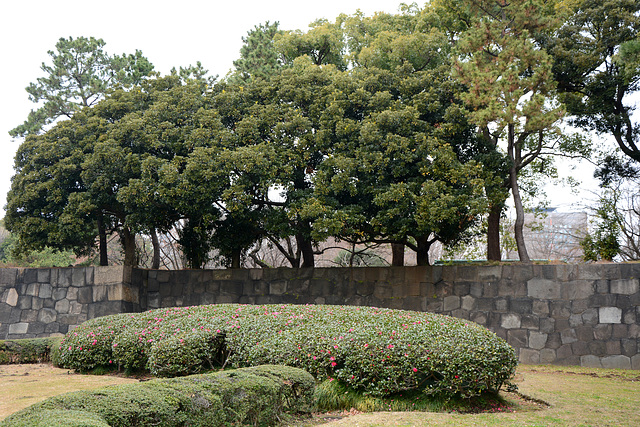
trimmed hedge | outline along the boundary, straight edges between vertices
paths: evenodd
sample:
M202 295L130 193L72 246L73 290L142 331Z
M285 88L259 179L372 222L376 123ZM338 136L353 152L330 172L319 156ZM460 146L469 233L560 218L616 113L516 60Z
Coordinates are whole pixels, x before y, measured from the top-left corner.
M319 380L330 378L342 381L353 389L377 396L386 396L405 390L419 389L429 393L470 397L488 391L496 391L514 375L517 362L514 349L493 333L475 323L437 314L386 309L348 306L274 305L257 306L227 304L193 307L160 309L138 314L124 314L99 318L86 322L64 337L56 361L62 367L85 371L100 366L117 366L129 369L148 369L153 375L166 376L186 375L218 366L240 367L267 364L279 364L303 368Z
M287 413L309 413L312 407L315 381L311 375L296 368L281 366L259 366L172 379L157 379L144 382L103 388L98 390L74 392L51 398L11 415L0 424L6 427L75 427L84 426L90 427L168 426L217 426L242 424L259 425L274 425Z
M53 348L59 348L61 338L37 338L35 339L0 340L0 364L42 363L51 361L51 352Z

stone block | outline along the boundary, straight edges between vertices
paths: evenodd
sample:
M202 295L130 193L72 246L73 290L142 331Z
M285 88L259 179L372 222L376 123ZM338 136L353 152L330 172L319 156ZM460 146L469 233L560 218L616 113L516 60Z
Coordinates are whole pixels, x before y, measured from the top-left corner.
M19 323L9 324L9 334L16 334L14 335L22 334L26 334L28 330L29 326L29 323Z
M511 312L519 314L528 314L532 313L532 309L533 303L531 299L514 298L511 299L509 304Z
M541 316L550 314L549 313L549 302L547 301L537 300L533 300L532 303L532 312L537 315Z
M480 311L492 311L494 310L493 299L491 298L480 298L476 300L476 309Z
M479 298L483 296L483 284L481 283L471 283L470 286L470 295L476 298Z
M632 357L631 358L632 369L636 370L640 370L640 354L638 354Z
M81 287L83 288L78 288L78 296L77 301L82 304L89 304L93 302L93 296L92 287Z
M502 265L496 265L494 266L484 266L478 269L477 274L478 280L481 282L494 282L499 281L502 277Z
M508 313L510 314L506 314L502 315L500 326L505 329L517 329L521 327L521 319L519 315Z
M633 339L622 339L621 342L622 350L622 354L630 357L636 354L638 354L638 344L637 340Z
M523 329L512 329L507 331L507 342L513 347L521 349L529 347L527 340L527 332Z
M37 282L40 283L50 283L51 277L51 269L47 268L39 268L37 271Z
M487 317L486 313L482 312L473 312L471 313L470 314L470 320L481 325L486 325L487 321Z
M32 297L30 296L19 296L18 298L18 302L16 308L23 310L32 308Z
M78 287L84 287L86 284L86 278L85 269L83 268L75 268L70 271L72 271L71 276L71 286Z
M78 315L82 313L83 312L83 308L87 306L82 304L81 304L76 301L70 301L70 306L69 313L71 314Z
M528 340L530 348L539 350L543 349L546 345L548 337L548 334L544 333L537 332L531 331L529 334L529 340Z
M614 324L621 323L622 319L622 310L617 307L599 307L599 322L603 324Z
M561 330L560 336L561 334L561 341L563 345L566 344L574 343L574 342L578 341L577 335L575 330L573 329L567 329L562 331Z
M443 308L445 312L454 310L460 308L460 297L456 296L448 296L444 298L443 304Z
M618 339L629 338L629 325L623 324L615 324L611 325L613 326L612 336L614 339Z
M640 279L629 279L611 280L610 285L611 293L618 294L631 295L637 293L640 289Z
M521 327L526 329L535 330L539 330L540 326L540 320L538 316L530 314L526 314L521 316Z
M556 278L561 281L565 282L575 280L578 276L578 265L556 265Z
M471 311L475 309L476 307L476 300L474 297L470 295L466 295L461 298L461 308L464 310Z
M6 294L7 295L5 301L2 302L4 302L10 306L14 307L17 306L18 302L18 297L19 297L18 293L15 288L10 288Z
M53 309L44 308L39 311L38 317L38 321L47 324L45 323L50 323L56 321L57 316L57 312Z
M570 344L564 344L558 348L556 352L558 361L560 361L564 359L567 359L573 356L573 352L572 348Z
M571 309L573 313L581 313L589 308L589 300L587 299L582 299L580 300L573 300L571 304Z
M58 301L65 298L67 294L67 289L65 288L54 288L52 294L52 298L56 301Z
M124 266L98 266L93 268L93 283L96 285L102 285L119 284L123 283L124 275Z
M586 310L581 314L583 324L588 325L595 326L598 322L598 310L594 308L590 308Z
M32 296L38 296L39 290L39 284L37 283L31 283L27 285L27 289L26 290L25 295Z
M580 357L580 366L590 368L602 368L602 365L601 358L593 355L584 355Z
M508 303L507 299L503 298L499 298L494 300L494 307L495 311L500 312L507 312L508 310Z
M602 341L592 341L588 343L589 347L589 350L590 354L595 355L600 357L605 356L607 355L606 348L606 343Z
M557 358L556 350L547 348L540 350L540 363L545 364L551 364L555 362Z
M58 313L63 314L68 314L69 312L70 307L70 303L68 300L64 299L63 300L57 301L55 304L55 309Z
M595 294L595 285L593 281L581 281L573 281L562 284L562 298L569 300L576 300L587 299Z
M611 338L612 336L612 331L613 329L611 324L599 324L594 327L594 338L597 340L607 340Z
M550 304L551 316L557 319L568 319L572 313L571 312L571 303L567 301L552 301Z
M545 279L533 278L527 282L527 295L530 297L545 300L553 300L560 299L561 295L561 288L557 282L551 280Z
M7 286L7 287L16 285L17 274L18 270L14 268L0 268L0 285Z
M541 318L540 321L540 332L547 333L549 334L554 332L555 330L555 319L551 318Z
M522 348L520 351L519 358L520 363L527 364L538 364L541 362L540 351L526 348Z
M39 286L39 291L38 295L39 297L44 299L51 298L52 296L52 286L48 283L41 283Z
M602 367L606 369L631 369L632 363L631 365L631 360L628 356L618 355L603 357L602 360Z
M108 299L107 292L107 288L109 288L105 285L96 285L91 287L92 289L92 302L98 302L107 301Z
M582 316L581 314L572 314L569 318L569 324L571 327L575 327L583 325Z
M611 340L606 342L606 353L610 355L618 355L622 353L621 341L619 340Z
M637 324L636 320L637 318L636 313L636 309L635 307L631 307L623 310L622 319L623 319L623 323L628 324Z
M26 323L32 323L37 321L38 314L38 310L22 310L21 313L20 317L20 321Z
M622 309L626 308L630 308L632 305L630 296L626 295L617 295L616 302L615 306Z
M576 328L575 327L577 337L579 341L588 342L592 341L593 339L593 328L590 326L581 326Z
M46 307L50 308L53 307L53 300L50 299L46 300L37 297L33 297L32 300L32 309L37 310L39 310L44 307L46 302Z
M601 279L599 280L595 280L595 284L596 292L599 294L606 294L610 293L610 280L606 279Z
M589 348L587 342L578 341L571 344L572 348L573 355L576 356L581 356L589 354Z
M589 307L597 307L616 306L617 300L617 296L612 294L605 294L601 295L597 294L590 297L589 300Z

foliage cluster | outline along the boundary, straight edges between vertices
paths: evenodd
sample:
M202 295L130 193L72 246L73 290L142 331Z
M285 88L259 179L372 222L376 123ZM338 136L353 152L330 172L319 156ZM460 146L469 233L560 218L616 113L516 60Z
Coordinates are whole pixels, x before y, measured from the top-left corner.
M60 342L60 338L39 338L35 339L6 340L0 341L0 364L6 364L39 363L51 361L51 354L53 349L59 347Z
M16 413L7 418L2 425L7 427L38 426L122 426L183 426L270 425L274 425L288 413L310 412L316 382L308 373L295 368L280 366L258 366L254 367L173 379L156 379L144 382L104 388L99 390L74 392L53 397Z
M163 376L185 375L218 366L240 367L267 364L279 364L302 368L321 381L328 378L340 381L355 390L376 396L385 396L407 390L419 390L429 394L470 397L489 391L496 391L513 376L517 361L513 348L485 328L471 322L431 313L349 306L314 306L282 305L248 306L231 304L154 310L140 314L123 314L90 320L66 335L61 344L56 362L62 367L85 371L100 366L117 366L129 369L147 369L153 374Z

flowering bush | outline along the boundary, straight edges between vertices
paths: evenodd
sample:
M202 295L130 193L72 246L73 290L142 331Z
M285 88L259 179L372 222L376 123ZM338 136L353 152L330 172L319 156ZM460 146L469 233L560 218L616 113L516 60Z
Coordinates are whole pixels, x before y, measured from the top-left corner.
M431 313L349 306L275 305L257 306L226 304L220 305L160 309L142 313L103 317L86 322L65 336L60 347L57 363L62 367L84 370L106 365L148 369L154 375L174 376L198 372L204 367L221 366L239 367L266 364L287 365L304 369L321 381L328 378L341 381L354 389L376 396L385 396L405 390L419 389L429 393L469 397L488 391L496 391L513 376L517 363L515 352L507 343L485 328L471 322Z

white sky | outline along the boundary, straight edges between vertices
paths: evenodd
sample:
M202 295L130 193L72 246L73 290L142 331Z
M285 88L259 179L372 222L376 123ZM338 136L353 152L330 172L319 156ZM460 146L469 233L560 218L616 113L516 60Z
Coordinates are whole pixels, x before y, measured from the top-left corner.
M54 50L57 39L80 36L102 38L106 42L105 51L111 54L133 53L138 48L154 64L157 71L166 74L173 67L186 66L201 61L210 74L224 76L232 66L232 61L238 58L243 36L256 25L268 21L279 21L281 29L306 29L311 22L320 18L333 20L341 13L351 14L360 8L368 17L377 11L396 13L401 0L327 0L316 2L301 2L297 0L286 0L233 2L184 0L177 2L138 0L98 2L89 0L69 0L62 2L47 0L4 0L0 6L0 44L3 60L0 69L0 81L3 85L0 107L0 208L4 207L13 171L13 158L21 141L10 138L8 131L23 122L35 104L31 103L25 90L29 83L44 75L40 68L43 61L49 63L48 50ZM582 199L568 196L568 190L551 191L552 205L568 206L570 202ZM588 181L592 171L579 174ZM0 217L4 216L4 210L0 209Z

